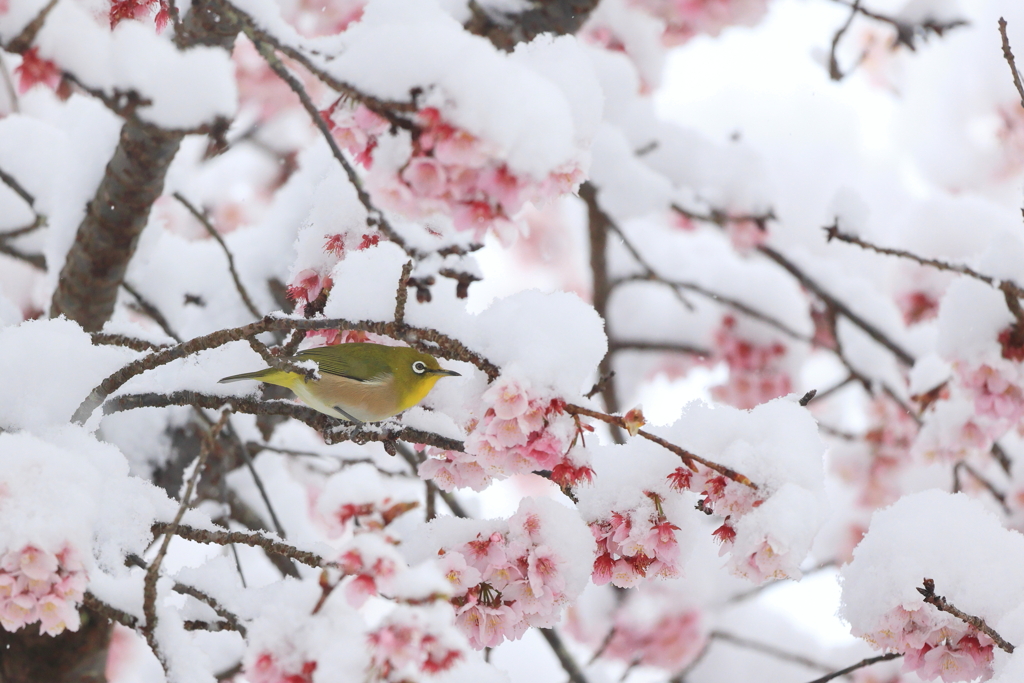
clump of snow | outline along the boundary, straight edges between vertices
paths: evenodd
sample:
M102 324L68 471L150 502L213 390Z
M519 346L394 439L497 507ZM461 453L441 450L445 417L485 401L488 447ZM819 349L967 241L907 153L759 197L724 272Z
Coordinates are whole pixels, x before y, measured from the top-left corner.
M906 496L873 516L867 534L855 550L853 561L842 570L842 617L849 621L855 634L869 634L879 629L884 615L896 607L914 611L924 606L917 590L925 577L934 580L936 592L959 609L993 623L1024 602L1024 577L1015 569L1024 563L1024 536L1002 526L1001 522L979 502L961 493L952 494L937 490L929 490Z
M30 321L0 329L0 375L5 379L0 385L0 427L10 430L25 429L37 432L68 422L79 405L103 379L138 356L136 352L119 347L93 345L91 337L76 323L61 317L52 320Z

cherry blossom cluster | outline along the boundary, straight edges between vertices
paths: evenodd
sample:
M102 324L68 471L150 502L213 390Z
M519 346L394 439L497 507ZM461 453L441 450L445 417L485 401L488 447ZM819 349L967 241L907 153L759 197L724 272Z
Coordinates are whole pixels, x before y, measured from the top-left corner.
M448 670L466 657L465 642L455 638L451 632L425 619L421 609L409 607L399 607L387 617L383 623L369 634L373 680L400 682L416 680L424 675L431 676Z
M0 626L11 632L38 621L40 625L40 632L55 636L66 630L77 631L80 623L77 605L82 601L88 580L85 571L74 550L67 546L57 554L32 546L26 546L19 550L6 552L0 559Z
M313 312L319 312L334 284L330 274L338 263L344 259L347 253L364 250L376 246L380 240L380 235L376 233L364 233L357 231L346 231L322 235L323 242L316 251L316 265L298 270L290 279L286 291L288 299L293 302L298 310L311 307L317 310L307 310L307 315ZM316 330L308 332L307 336L323 336L327 345L335 344L344 341L366 341L366 333L356 332L343 333L336 330Z
M253 683L312 683L313 675L317 668L317 661L300 661L296 662L284 661L269 652L261 652L245 670L246 678Z
M140 21L147 20L152 17L158 32L162 32L170 20L170 11L166 0L112 0L109 13L110 29L115 28L121 21L128 19Z
M481 491L494 479L504 479L514 475L540 470L551 471L551 480L562 486L572 486L591 479L593 474L581 450L572 448L580 429L587 429L565 412L563 400L535 391L527 380L503 374L480 398L484 408L484 416L468 425L469 435L465 441L466 452L428 450L429 457L419 468L420 478L434 480L443 491L465 486Z
M681 580L646 583L631 591L614 591L615 597L595 591L567 611L565 628L574 639L600 652L602 658L621 661L627 664L658 667L673 672L681 671L695 661L707 644L707 626L703 611L693 598L701 591L694 589L692 580ZM610 587L602 590L611 592Z
M403 494L388 484L375 466L367 462L352 463L329 477L322 484L318 483L307 486L307 492L312 519L323 527L329 538L336 539L348 534L382 533L399 516L417 507L419 503L410 492Z
M954 363L954 368L961 385L973 401L974 411L978 418L977 422L988 438L997 439L1018 424L1024 415L1024 391L1021 387L1024 379L1019 362L1000 358L976 365L970 365L963 363Z
M921 680L930 681L940 677L944 683L990 678L992 674L993 642L984 634L953 616L941 612L929 605L922 604L912 611L899 606L884 615L877 630L870 633L854 633L879 648L904 653L903 671L913 671Z
M19 94L23 94L36 85L41 84L53 90L57 90L62 78L61 70L54 62L40 56L38 47L32 47L23 53L21 62L14 70L14 75L17 80Z
M680 528L668 521L661 504L661 498L657 493L647 492L644 500L633 509L626 511L613 511L605 518L592 523L590 527L598 546L598 555L594 562L592 580L597 585L612 584L621 588L629 588L638 584L642 579L651 577L666 578L678 578L680 571L680 551L675 532Z
M777 342L769 345L760 345L743 338L737 334L735 318L726 315L715 335L714 354L713 361L723 361L729 366L729 378L726 384L713 387L710 392L715 399L738 408L749 409L767 401L792 392L792 382L789 374L782 364L788 349L782 344Z
M899 484L899 475L912 464L911 448L917 438L919 427L915 420L896 401L883 394L872 399L868 410L872 423L863 440L867 448L849 451L849 457L845 457L841 450L836 453L832 461L834 470L844 479L854 485L860 493L859 504L871 510L894 502L902 493Z
M392 545L378 534L364 534L355 537L346 547L337 562L339 567L347 578L344 579L344 594L351 607L360 608L370 597L378 595L382 592L390 592L400 571L407 566Z
M662 19L666 24L662 39L666 45L679 45L701 34L716 36L726 27L734 25L752 26L762 18L767 9L767 0L630 0L633 4Z
M706 642L706 636L701 626L701 611L697 609L676 610L668 603L671 610L656 620L640 619L631 619L621 612L615 623L615 631L604 652L605 657L620 660L631 664L635 661L642 665L653 666L672 671L678 671L694 661L703 649Z
M322 113L340 145L352 154L358 163L370 171L366 184L376 202L409 218L421 218L434 214L450 215L456 230L472 231L479 241L488 229L509 242L519 231L513 220L527 202L542 203L575 190L583 179L582 171L577 165L559 168L540 179L517 173L506 164L495 145L447 121L437 108L427 107L419 110L414 117L415 132L410 157L400 168L388 168L375 162L374 154L382 136L391 129L391 123L362 104L353 107L340 100Z
M456 610L456 622L474 648L494 647L506 639L517 640L530 626L549 627L559 620L562 608L577 596L569 594L566 575L571 562L575 559L565 548L554 548L543 541L552 530L545 528L554 522L529 507L521 506L519 511L508 520L507 530L481 531L471 540L440 550L438 562L453 591L451 602Z

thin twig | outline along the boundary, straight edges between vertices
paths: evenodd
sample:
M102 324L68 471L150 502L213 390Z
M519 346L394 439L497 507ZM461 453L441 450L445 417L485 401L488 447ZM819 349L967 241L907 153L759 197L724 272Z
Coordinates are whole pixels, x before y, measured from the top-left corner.
M47 267L45 257L41 254L36 254L26 253L17 248L6 243L6 241L0 241L0 252L18 260L25 262L39 270L45 271Z
M860 0L854 0L850 14L846 21L836 32L833 37L830 51L829 70L829 74L831 79L838 82L843 79L845 75L839 68L837 56L837 50L839 42L851 25L858 12Z
M9 187L20 197L34 210L35 201L35 197L31 194L11 175L0 169L0 181Z
M923 597L924 601L940 610L956 617L965 623L988 636L998 647L1009 654L1014 652L1015 647L1004 639L979 617L965 613L949 603L945 598L935 593L935 584L932 579L924 578L922 587L916 589Z
M207 605L222 619L229 624L228 629L240 632L244 636L246 632L245 626L241 625L237 616L222 606L218 600L198 588L175 581L171 588L177 593L191 597ZM148 572L152 565L148 564L138 555L132 554L126 558L126 564L133 565Z
M235 286L247 309L256 319L263 316L254 304L242 282L236 268L233 255L227 246L223 238L205 215L193 205L178 191L172 195L201 223L211 237L219 244L227 259L229 271Z
M253 459L229 419L227 426L227 432L229 436L235 443L252 477L263 502L269 513L275 530L279 537L283 539L287 538L286 534L271 502L261 477L255 467Z
M887 653L879 656L864 659L857 663L845 668L826 675L809 682L810 683L825 683L841 676L844 676L857 670L883 661L887 661L902 657L903 653Z
M121 282L121 287L135 299L140 309L158 325L167 336L173 339L180 344L182 341L181 337L171 328L169 323L162 313L139 292L125 280Z
M165 528L163 541L155 557L146 571L143 592L143 612L145 619L145 624L142 630L147 642L167 672L167 662L156 638L156 630L158 616L156 608L157 588L156 584L159 577L159 569L170 545L171 540L176 533L179 524L190 504L191 496L197 481L204 468L210 452L215 448L216 439L220 431L224 427L230 411L224 410L219 421L205 437L193 472L190 478L173 521Z
M905 250L883 247L851 234L842 232L838 227L838 223L824 228L827 236L827 242L834 239L861 247L880 254L894 256L914 261L921 265L928 266L943 271L949 271L976 279L1004 292L1008 290L1019 298L1024 296L1024 290L1009 280L1002 281L995 278L978 272L966 265L950 263L936 259L924 258Z
M96 345L108 345L125 347L139 352L156 351L169 347L165 344L158 344L144 340L124 335L95 332L91 334L92 343Z
M1022 83L1020 74L1016 66L1014 57L1012 53L1007 33L1007 23L1003 17L999 17L998 26L1001 38L1003 55L1010 68L1014 85L1021 98L1021 106L1024 107L1024 85Z
M661 446L680 457L685 464L699 463L739 483L756 490L758 486L751 481L748 477L730 468L705 459L644 430L640 429L636 434ZM624 417L603 413L572 404L567 404L564 411L571 415L584 415L621 428L626 429Z
M538 628L538 630L547 642L558 659L562 667L568 676L571 683L587 683L587 679L577 663L562 641L557 632L552 628Z
M223 546L235 543L252 547L258 547L269 553L289 558L314 568L321 568L330 564L321 556L313 552L302 550L293 546L258 533L251 533L236 531L206 530L179 524L174 531L174 536L201 543L214 544ZM153 530L155 534L166 533L170 530L168 524L162 523L153 524Z
M137 617L114 607L99 599L90 592L85 592L83 599L83 605L90 610L109 620L117 622L131 629L136 629L138 625L138 621Z
M445 450L464 451L464 442L437 434L403 426L393 421L380 423L370 427L360 427L349 422L344 422L297 403L279 400L260 401L251 398L222 396L203 394L185 390L169 394L149 393L119 395L102 404L105 415L141 408L152 407L185 406L214 409L230 406L233 412L257 415L282 415L301 421L320 433L329 444L347 441L360 445L372 442L385 444L399 441L434 446Z
M678 353L700 357L710 357L711 350L682 343L632 340L609 340L609 352L630 351L648 351Z
M451 493L438 488L437 493L444 501L454 516L462 518L469 518L469 515L456 498ZM422 460L414 451L403 444L399 443L395 445L398 453L407 462L411 469L414 476L417 474L418 467Z
M664 285L678 291L689 291L733 309L750 317L765 323L790 337L802 342L811 343L812 337L798 332L779 320L752 307L736 299L721 294L695 283L671 280L652 273L644 276L639 275L624 277L613 282L613 286L631 282L652 282Z
M966 471L994 497L1000 504L1005 515L1010 515L1012 511L1006 502L1006 497L1004 493L1000 491L986 478L965 461L960 461L953 467L954 477L954 494L960 490L958 471L962 469Z
M404 263L400 276L396 293L396 299L394 319L396 324L401 325L405 325L405 312L408 296L409 281L413 267L413 263L411 260Z
M828 672L832 671L833 667L811 659L802 655L781 650L772 645L747 639L737 635L721 631L714 631L710 634L710 638L762 653L783 661L787 661L799 664L808 668Z
M758 250L796 278L805 288L813 293L827 305L834 308L837 313L841 314L866 333L873 339L893 353L904 365L913 366L914 360L912 355L892 340L874 325L849 308L846 304L828 292L818 283L787 258L767 245L760 245Z
M359 200L367 212L367 225L377 228L391 241L400 247L412 258L421 258L425 255L412 247L395 231L382 212L373 203L354 168L345 157L320 113L300 81L291 74L275 53L273 48L265 42L247 25L246 32L270 67L295 93L315 125L321 133L355 190Z

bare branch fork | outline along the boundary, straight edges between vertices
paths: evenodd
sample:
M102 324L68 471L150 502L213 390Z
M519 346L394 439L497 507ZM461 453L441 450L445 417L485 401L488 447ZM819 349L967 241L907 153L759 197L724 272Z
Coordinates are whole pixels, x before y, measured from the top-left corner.
M1016 318L1018 329L1024 328L1024 313L1019 302L1020 298L1024 297L1024 290L1011 280L1001 280L981 273L963 264L955 264L937 259L924 258L906 250L884 247L840 230L837 222L830 226L825 227L828 242L836 240L857 246L879 254L893 256L913 261L921 265L931 267L941 271L952 272L978 280L1002 292L1010 310Z
M700 464L754 490L759 488L748 477L727 467L706 459L682 448L644 430L640 429L635 434L661 446L680 457L687 466L692 468L695 462ZM611 415L572 404L567 404L564 409L569 415L584 415L623 429L628 428L622 416Z
M989 637L998 647L1009 654L1014 653L1015 647L1004 639L979 617L968 614L951 605L945 598L935 593L935 584L932 579L926 578L923 581L923 586L916 589L923 597L924 602L932 605L939 610L952 615Z

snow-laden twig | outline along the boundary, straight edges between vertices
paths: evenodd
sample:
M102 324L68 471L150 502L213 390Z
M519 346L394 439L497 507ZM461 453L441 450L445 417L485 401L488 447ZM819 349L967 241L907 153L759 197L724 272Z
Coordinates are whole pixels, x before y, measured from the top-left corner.
M693 467L693 463L696 462L756 491L759 487L744 475L730 468L706 459L642 429L638 429L635 434L659 445L680 457L687 466ZM567 404L564 409L569 415L584 415L618 427L624 430L628 428L624 417L603 413L572 404Z
M156 608L157 588L160 567L167 553L172 537L176 534L177 528L190 504L191 497L197 481L203 470L210 453L216 446L216 440L227 421L230 411L224 410L219 420L205 437L197 462L182 497L176 514L172 522L164 528L164 538L156 555L146 571L143 590L143 613L145 621L142 631L149 645L166 672L168 664L160 648L156 635L156 629L158 617Z
M372 441L384 444L399 441L428 445L447 450L464 451L464 442L409 427L404 427L395 422L385 422L378 428L368 429L335 419L302 405L288 401L278 400L262 401L250 398L217 396L190 391L178 391L170 394L148 393L122 395L109 400L103 406L104 415L147 407L190 406L215 410L228 405L236 413L259 415L281 415L301 421L321 433L329 444L347 441L361 445Z
M932 579L927 578L923 580L923 586L916 589L923 597L924 602L932 605L939 610L952 615L989 637L998 647L1009 654L1014 652L1015 646L1007 641L994 630L981 618L964 612L952 605L943 597L935 593L935 584Z
M308 551L302 550L291 545L268 537L262 534L236 531L226 531L199 529L186 525L179 524L174 530L173 535L196 542L226 546L235 543L252 547L258 547L269 553L286 557L314 568L321 568L330 564L318 554ZM165 523L158 523L153 525L154 534L167 533L170 529L170 525Z

